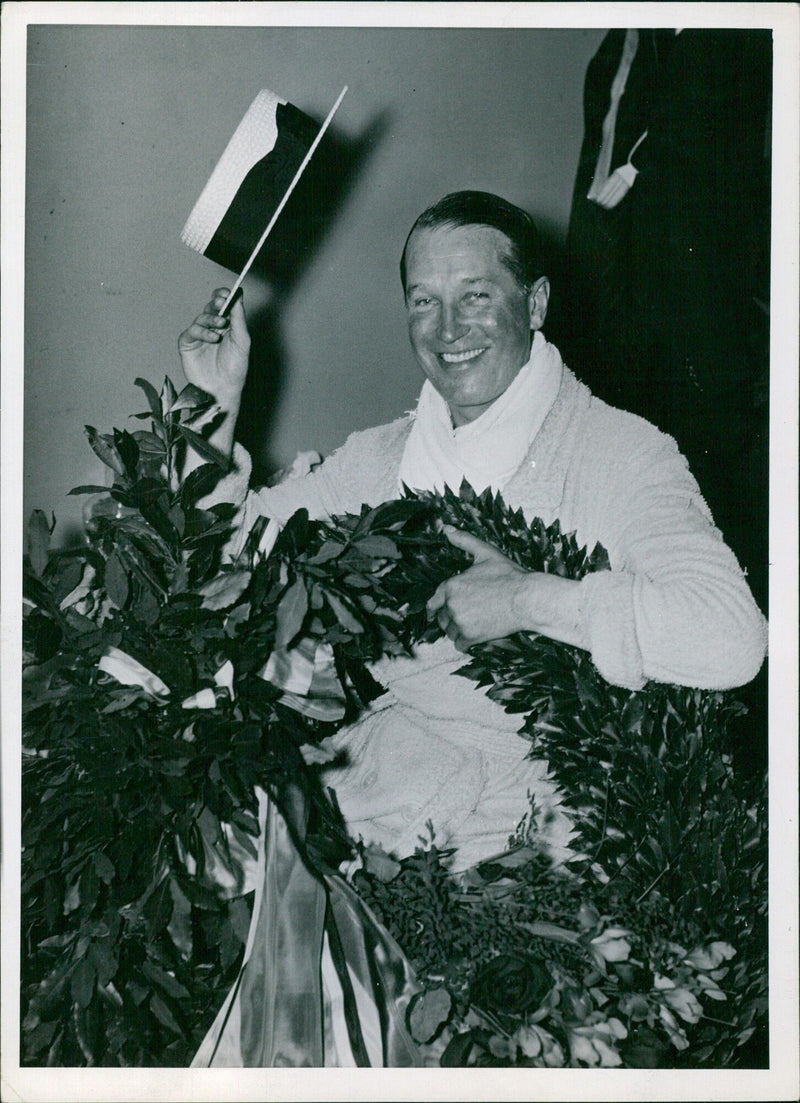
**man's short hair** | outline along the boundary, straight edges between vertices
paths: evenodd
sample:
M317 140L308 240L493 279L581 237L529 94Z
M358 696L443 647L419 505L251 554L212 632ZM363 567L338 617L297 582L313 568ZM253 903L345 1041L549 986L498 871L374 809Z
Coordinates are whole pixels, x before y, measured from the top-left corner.
M400 274L404 291L406 284L406 255L409 241L415 230L440 226L457 227L476 225L489 226L502 232L510 241L510 251L502 260L527 293L542 274L539 238L533 219L526 212L498 196L487 192L466 190L449 194L427 209L416 219L406 240L400 262Z

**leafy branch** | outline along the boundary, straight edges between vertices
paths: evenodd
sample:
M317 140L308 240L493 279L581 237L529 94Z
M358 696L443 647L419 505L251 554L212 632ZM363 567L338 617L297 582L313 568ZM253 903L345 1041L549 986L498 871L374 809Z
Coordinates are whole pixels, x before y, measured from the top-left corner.
M205 439L215 423L208 395L137 380L148 400L148 430L86 433L91 447L113 474L113 485L76 488L96 496L82 549L50 550L54 521L38 510L31 520L24 578L23 965L24 1059L31 1064L179 1065L188 1063L239 967L252 903L243 873L256 858L258 787L282 801L300 789L308 811L307 857L324 870L357 853L332 798L306 763L309 749L352 719L380 692L366 665L381 656L401 654L440 633L424 614L427 601L440 582L468 563L439 531L442 520L490 541L527 568L577 578L609 566L602 547L589 552L556 525L530 522L489 491L412 495L321 522L298 510L270 546L266 520L257 523L235 563L225 557L237 510L212 496L228 464ZM585 652L530 633L474 647L461 672L522 721L533 754L547 759L577 824L576 857L567 871L553 870L536 850L534 829L520 860L481 872L465 887L448 874L448 855L433 848L399 860L368 857L355 883L396 936L433 996L416 1011L425 1028L443 1014L454 1037L442 1062L555 1063L571 1052L617 1052L618 1036L572 1034L611 1001L627 1024L626 1063L661 1049L648 1035L667 1024L680 1048L683 1027L672 1028L653 978L670 963L680 992L700 992L697 971L671 959L669 945L715 939L740 951L725 975L731 1022L693 1017L683 1062L734 1063L746 1039L766 1022L766 801L747 801L727 745L727 724L742 709L729 695L653 684L634 694L605 684ZM550 1033L529 1017L505 1021L502 1010L475 1002L475 978L498 957L532 954L552 983L543 997ZM616 962L592 982L590 945L613 921L636 929L641 967ZM269 660L299 652L327 658L302 699L263 677ZM207 461L181 482L187 444ZM556 939L552 930L579 932L587 910L595 917L581 936Z

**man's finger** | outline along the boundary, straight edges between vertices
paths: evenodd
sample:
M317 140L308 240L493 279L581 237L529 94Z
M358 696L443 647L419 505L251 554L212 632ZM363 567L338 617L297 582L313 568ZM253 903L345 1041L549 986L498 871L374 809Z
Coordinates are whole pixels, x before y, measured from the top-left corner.
M460 629L455 620L452 619L447 609L444 607L438 611L436 619L445 636L449 638L457 649L461 651L467 651L471 645L462 634Z
M226 317L212 311L213 312L205 312L197 316L194 323L208 329L220 330L224 330L228 328L230 324L230 320Z
M179 338L179 348L185 351L189 351L204 343L218 343L222 337L222 333L218 330L195 321Z
M249 345L250 339L243 302L243 296L238 292L228 313L230 320L232 333L236 341L241 345Z
M431 617L441 609L445 605L446 597L444 590L444 583L437 588L437 589L427 603L426 608L428 614Z
M442 530L450 543L472 555L477 559L484 559L496 557L506 558L497 548L469 533L446 524Z

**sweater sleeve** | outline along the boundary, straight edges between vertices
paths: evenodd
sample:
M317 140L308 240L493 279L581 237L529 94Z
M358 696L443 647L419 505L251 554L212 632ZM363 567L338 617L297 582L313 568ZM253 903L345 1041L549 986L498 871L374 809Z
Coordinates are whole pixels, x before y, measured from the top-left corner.
M261 517L266 517L282 526L299 508L305 508L314 520L343 511L336 489L336 479L330 470L324 470L332 461L325 461L318 469L297 477L291 475L273 487L249 488L252 466L251 456L238 441L234 446L231 470L199 504L205 510L218 503L232 503L237 507L233 535L226 548L225 559L234 559L239 555L254 524Z
M742 570L714 524L696 483L672 439L659 434L633 455L616 455L613 470L597 498L597 508L614 520L605 537L613 571L592 574L583 579L581 601L585 637L599 671L609 682L636 690L648 680L719 690L746 684L758 673L766 651L767 625L751 594Z
M200 504L205 509L216 503L229 502L237 506L234 535L227 550L228 557L234 558L239 554L254 523L263 515L283 525L299 508L305 508L313 520L345 513L358 513L364 503L374 505L397 494L397 473L402 447L410 425L406 417L389 424L351 434L342 446L307 474L288 478L273 487L249 488L252 466L250 456L240 443L234 445L232 470Z

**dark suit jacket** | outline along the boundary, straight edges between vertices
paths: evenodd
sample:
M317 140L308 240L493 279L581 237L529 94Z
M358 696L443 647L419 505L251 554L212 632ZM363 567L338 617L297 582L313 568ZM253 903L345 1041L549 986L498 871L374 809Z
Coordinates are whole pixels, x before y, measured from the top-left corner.
M612 82L621 56L626 30L610 30L587 69L584 92L584 138L575 182L568 241L570 285L568 331L559 337L566 358L597 395L648 418L679 441L719 523L743 559L748 558L733 529L753 529L754 515L743 520L743 497L748 497L766 527L766 483L762 469L767 441L767 406L770 202L771 31L726 30L640 30L638 46L618 112L611 169L624 164L637 138L646 128L649 134L632 159L639 172L631 191L614 210L604 210L586 198L595 169Z

